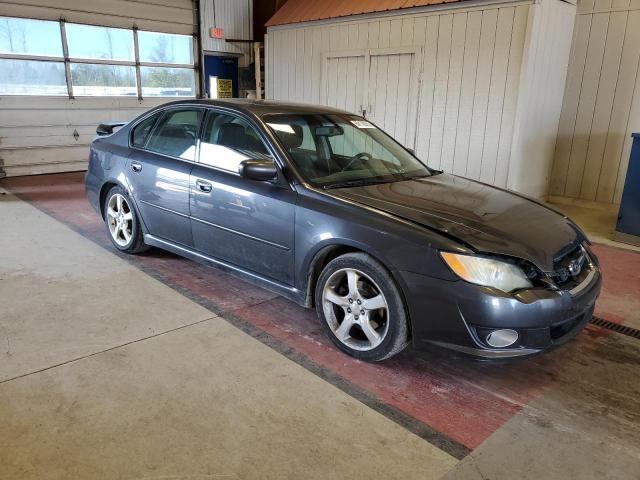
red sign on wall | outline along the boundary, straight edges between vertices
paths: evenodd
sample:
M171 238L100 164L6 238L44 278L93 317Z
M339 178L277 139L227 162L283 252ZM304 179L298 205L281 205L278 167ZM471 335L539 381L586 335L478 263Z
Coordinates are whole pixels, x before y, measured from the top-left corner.
M224 32L223 28L215 27L211 27L210 32L210 37L218 39L222 39L224 34Z

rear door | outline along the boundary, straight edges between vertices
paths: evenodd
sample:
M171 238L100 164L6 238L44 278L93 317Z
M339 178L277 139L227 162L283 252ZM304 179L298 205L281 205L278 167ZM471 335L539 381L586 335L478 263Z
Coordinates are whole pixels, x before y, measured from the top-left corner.
M145 225L152 235L189 247L193 246L193 240L189 218L189 178L195 160L197 141L201 122L204 112L203 108L180 107L167 110L158 117L149 135L145 139L143 130L148 127L144 121L134 128L133 137L134 148L129 161L129 175L132 192ZM141 128L139 142L136 146L137 130Z
M245 179L238 174L239 163L246 158L273 159L273 152L267 145L257 129L245 119L230 113L211 110L208 114L202 132L198 162L191 173L191 210L194 245L196 250L288 285L293 285L293 254L296 193L290 187L279 182L262 182Z

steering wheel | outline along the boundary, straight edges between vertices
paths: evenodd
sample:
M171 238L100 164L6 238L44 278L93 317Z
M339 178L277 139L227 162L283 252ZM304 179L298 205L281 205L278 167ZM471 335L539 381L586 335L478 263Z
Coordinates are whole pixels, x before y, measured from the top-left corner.
M360 152L350 157L348 162L346 166L339 171L343 172L349 168L353 163L356 160L362 158L367 158L365 159L370 160L373 158L372 155L366 152Z

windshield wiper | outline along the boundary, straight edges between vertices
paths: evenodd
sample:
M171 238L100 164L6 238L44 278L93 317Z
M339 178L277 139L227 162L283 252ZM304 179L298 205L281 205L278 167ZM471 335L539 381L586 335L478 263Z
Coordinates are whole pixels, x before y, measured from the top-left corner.
M378 184L389 183L396 181L395 179L390 179L386 180L380 179L358 179L356 180L352 180L334 183L332 184L326 185L322 188L328 189L349 187L356 186L362 186Z

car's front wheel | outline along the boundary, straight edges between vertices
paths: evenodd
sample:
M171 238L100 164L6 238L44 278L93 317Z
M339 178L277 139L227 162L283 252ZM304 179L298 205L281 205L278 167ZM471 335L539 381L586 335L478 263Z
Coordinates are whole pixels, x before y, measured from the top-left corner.
M315 298L316 309L321 322L335 345L344 352L356 358L367 361L380 361L394 356L407 346L409 337L407 317L400 292L391 276L384 266L370 256L363 253L350 253L338 257L329 262L320 274L316 287Z
M148 247L144 244L142 231L141 231L138 217L127 192L121 186L115 186L110 189L105 198L104 211L104 221L111 240L115 247L124 252L133 254L145 251Z

